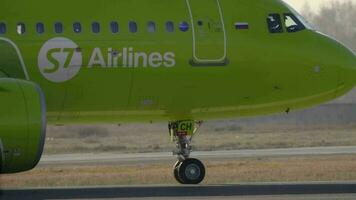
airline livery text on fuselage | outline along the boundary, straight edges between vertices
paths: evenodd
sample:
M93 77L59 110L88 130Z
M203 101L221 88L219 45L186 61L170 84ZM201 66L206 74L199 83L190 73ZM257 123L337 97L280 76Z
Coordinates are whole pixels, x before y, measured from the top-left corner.
M151 68L165 67L170 68L176 66L175 53L173 52L163 52L153 51L148 53L143 51L137 51L132 47L124 47L120 49L109 47L105 49L96 47L91 50L90 59L86 62L83 61L83 53L79 46L70 39L57 37L47 41L42 47L38 56L38 66L41 73L47 80L58 83L70 80L76 76L79 72L81 67L85 66L89 68L99 67L106 68L116 68L123 67L121 68L153 67Z

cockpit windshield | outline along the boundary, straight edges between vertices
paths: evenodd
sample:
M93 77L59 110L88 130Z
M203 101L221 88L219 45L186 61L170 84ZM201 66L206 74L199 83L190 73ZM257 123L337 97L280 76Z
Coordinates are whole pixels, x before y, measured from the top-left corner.
M288 33L292 33L301 31L306 29L305 25L293 14L291 13L285 13L283 16L283 20L281 19L281 15L277 13L273 13L275 14L269 14L267 18L267 23L269 30L270 33L282 33L284 32L284 28L282 27L285 27L285 29Z
M283 28L281 20L280 14L276 13L272 14L269 14L267 18L267 22L270 33L281 33L283 32Z
M286 13L285 15L284 13L284 19L285 25L287 32L296 32L304 30L306 28L302 22L294 15L290 13Z

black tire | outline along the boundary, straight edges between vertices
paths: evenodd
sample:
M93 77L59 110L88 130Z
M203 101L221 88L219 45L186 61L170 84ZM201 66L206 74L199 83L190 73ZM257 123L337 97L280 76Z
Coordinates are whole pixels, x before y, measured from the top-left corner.
M180 184L184 184L184 182L180 179L179 174L179 168L182 163L181 161L177 161L174 166L173 169L174 179L175 177L176 181L180 183Z
M185 160L178 166L178 176L179 178L182 182L182 184L198 184L202 182L204 180L205 176L205 168L202 162L196 159L190 158L189 158Z

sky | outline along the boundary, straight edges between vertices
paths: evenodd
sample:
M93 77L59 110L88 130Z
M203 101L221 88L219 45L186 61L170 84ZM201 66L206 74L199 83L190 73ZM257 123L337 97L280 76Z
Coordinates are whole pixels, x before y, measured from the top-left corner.
M311 7L312 11L317 12L318 12L320 7L326 5L330 4L330 2L335 1L341 1L339 2L345 1L349 1L347 0L283 0L285 1L295 8L296 10L300 12L306 2L308 2ZM356 0L350 0L355 2L356 2Z

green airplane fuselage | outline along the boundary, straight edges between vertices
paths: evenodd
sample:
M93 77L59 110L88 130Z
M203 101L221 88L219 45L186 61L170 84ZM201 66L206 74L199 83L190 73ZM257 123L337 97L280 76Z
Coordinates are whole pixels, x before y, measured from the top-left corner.
M188 119L214 119L250 116L283 112L312 106L331 100L344 94L355 86L356 78L356 59L353 53L336 41L309 28L295 32L288 32L284 21L286 14L293 13L286 5L277 0L109 0L102 1L86 0L67 0L56 1L40 0L30 1L16 0L1 0L0 23L6 24L6 31L0 35L0 76L14 78L27 79L38 84L44 92L46 97L49 123L81 123L94 122L117 123L131 121L168 121ZM282 32L274 33L270 32L266 20L272 14L280 14L282 21Z

